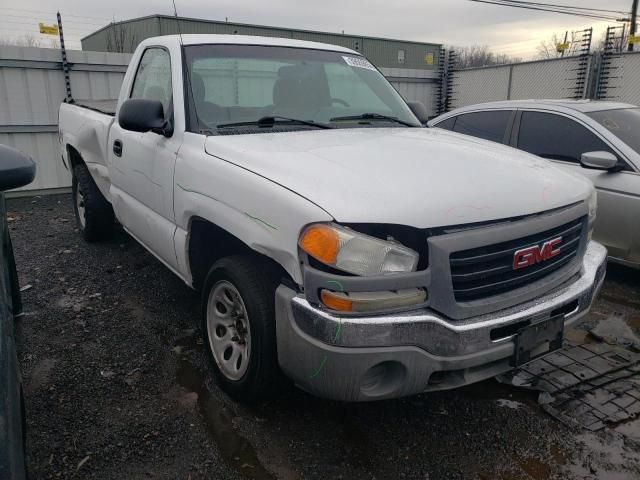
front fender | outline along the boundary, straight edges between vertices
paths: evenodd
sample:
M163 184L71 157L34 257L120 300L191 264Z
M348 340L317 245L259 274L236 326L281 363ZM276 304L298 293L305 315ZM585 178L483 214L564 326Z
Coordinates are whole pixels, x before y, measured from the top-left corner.
M176 236L176 252L180 266L186 274L185 278L191 278L188 266L188 232L191 219L195 217L203 218L230 233L254 250L276 261L298 284L302 285L302 275L299 262L297 241L302 228L309 223L333 220L330 215L315 204L286 188L250 171L208 154L186 141L178 154L175 177L175 210L178 229Z

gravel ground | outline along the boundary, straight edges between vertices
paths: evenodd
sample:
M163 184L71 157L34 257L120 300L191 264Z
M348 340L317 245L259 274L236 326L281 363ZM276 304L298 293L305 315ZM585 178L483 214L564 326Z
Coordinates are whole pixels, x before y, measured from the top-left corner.
M344 404L321 400L294 389L277 401L247 408L231 401L216 387L206 367L198 325L199 297L122 231L111 241L88 246L76 231L69 195L11 199L8 209L23 293L26 313L17 323L26 400L28 464L31 478L85 478L108 479L166 478L177 479L455 479L640 478L640 422L632 422L591 435L567 428L539 410L535 393L501 385L492 380L460 390L369 404ZM621 312L637 334L640 324L640 274L613 266L590 323L612 312Z

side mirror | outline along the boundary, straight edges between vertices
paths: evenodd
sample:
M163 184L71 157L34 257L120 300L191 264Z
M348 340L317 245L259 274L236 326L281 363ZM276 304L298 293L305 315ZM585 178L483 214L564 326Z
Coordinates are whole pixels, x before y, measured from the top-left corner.
M118 122L123 129L136 132L152 132L167 136L171 136L172 130L170 123L165 118L163 106L162 102L157 100L141 99L129 99L124 101L120 109L118 117Z
M0 144L0 191L8 190L21 187L30 183L34 180L36 169L35 163L28 157L14 149Z
M616 168L618 164L618 160L616 156L609 152L603 151L596 151L592 152L582 153L580 162L583 168L609 171Z
M427 110L425 106L420 102L408 102L407 104L413 113L417 118L421 124L425 125L429 119L429 115Z

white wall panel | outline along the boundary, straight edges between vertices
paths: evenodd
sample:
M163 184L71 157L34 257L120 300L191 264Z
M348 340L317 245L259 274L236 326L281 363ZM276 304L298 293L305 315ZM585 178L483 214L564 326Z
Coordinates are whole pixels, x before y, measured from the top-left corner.
M66 94L64 76L61 67L61 55L58 49L4 46L0 50L0 142L18 149L31 156L37 164L37 173L35 181L23 189L28 190L66 187L70 186L70 176L61 162L57 137L58 109ZM95 52L67 51L70 64L70 77L73 97L81 99L99 100L117 98L127 65L132 55Z

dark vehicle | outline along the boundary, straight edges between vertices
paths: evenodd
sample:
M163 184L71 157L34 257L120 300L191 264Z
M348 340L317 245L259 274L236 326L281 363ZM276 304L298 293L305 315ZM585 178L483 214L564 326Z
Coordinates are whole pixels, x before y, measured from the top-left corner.
M14 317L20 313L22 308L16 268L6 217L4 191L23 186L33 181L35 174L35 164L31 159L8 147L0 145L0 296L0 479L20 480L25 478L24 443L24 410L22 398L21 380L14 336Z

